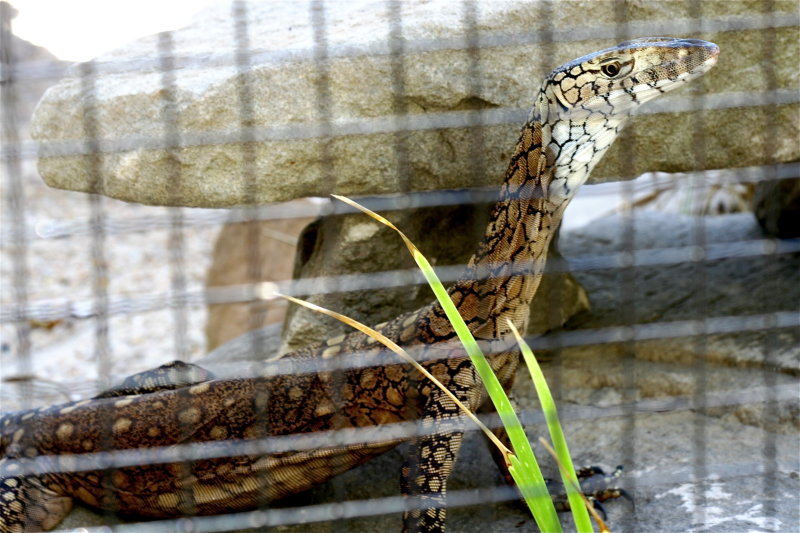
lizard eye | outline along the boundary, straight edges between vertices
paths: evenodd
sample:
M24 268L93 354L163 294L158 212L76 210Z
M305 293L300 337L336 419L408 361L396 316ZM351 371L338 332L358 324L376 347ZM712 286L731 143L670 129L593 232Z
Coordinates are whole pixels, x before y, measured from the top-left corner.
M601 65L601 71L603 75L609 78L613 78L617 76L621 71L621 64L617 61L612 62Z

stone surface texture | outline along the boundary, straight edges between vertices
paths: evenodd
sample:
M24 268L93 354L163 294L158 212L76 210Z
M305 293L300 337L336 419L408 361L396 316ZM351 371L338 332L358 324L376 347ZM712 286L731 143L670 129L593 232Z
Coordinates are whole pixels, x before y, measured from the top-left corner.
M302 217L268 220L255 220L225 224L216 239L206 279L206 285L211 291L260 282L279 282L291 279L298 236L303 228L312 221L313 217ZM208 315L205 329L207 350L212 350L218 346L249 331L272 323L283 322L286 312L287 302L283 300L211 303L208 307ZM284 211L291 211L294 207L299 211L311 211L308 199L300 199L287 204Z
M635 176L646 170L678 171L747 166L800 159L797 92L800 76L795 60L800 54L797 3L792 0L772 2L774 12L764 13L764 3L741 0L711 1L694 4L648 0L629 1L618 10L613 2L574 1L548 2L493 1L476 3L472 12L462 2L412 0L395 4L374 0L324 3L324 11L311 12L306 3L284 2L246 3L235 19L227 1L199 16L196 24L170 34L145 38L72 70L72 74L47 92L34 115L32 129L40 145L39 171L48 184L65 189L97 192L120 199L148 204L214 207L270 202L333 193L356 195L495 185L504 170L520 125L544 74L565 61L631 37L659 34L691 36L716 41L722 51L718 66L691 87L671 96L660 112L639 117L596 170L594 180ZM686 110L693 103L710 108L703 111ZM777 105L764 105L764 99L777 99Z
M753 201L753 210L760 225L767 234L783 238L793 238L800 237L800 177L774 181L763 181L757 184Z
M346 309L351 317L370 324L375 324L392 318L403 312L418 308L432 300L432 293L419 275L415 264L402 241L395 232L359 213L351 215L336 215L322 218L304 230L295 264L295 278L316 278L306 299L322 306L337 310ZM399 210L384 214L413 240L435 267L456 266L442 274L458 275L475 247L488 219L488 204ZM348 326L297 306L292 306L287 316L283 350L295 349L348 330ZM349 274L358 274L355 280L367 286L362 290L346 291L340 276ZM452 221L457 221L457 229L452 227Z
M532 340L554 393L573 457L578 464L598 464L609 469L622 462L626 470L619 483L633 494L635 507L623 500L606 503L609 525L614 532L793 533L800 531L796 496L800 490L799 461L800 324L796 315L800 292L800 251L792 241L773 241L772 252L745 254L749 242L762 242L762 233L749 213L709 217L693 217L659 212L637 213L631 218L619 215L561 234L561 248L577 279L592 294L593 310L568 323L564 329ZM470 430L447 488L451 504L464 495L482 503L448 510L449 530L467 533L534 531L534 522L512 501L492 503L493 489L504 485L480 435ZM402 447L282 504L291 507L361 500L367 511L377 510L377 499L399 494L399 470L407 449ZM200 363L214 370L231 368L231 362L267 358L276 347L279 328L274 325L225 343ZM399 511L364 518L327 520L278 528L286 532L397 531L400 527ZM533 439L545 431L527 371L520 371L513 391ZM795 317L789 328L749 327L735 320L785 313ZM110 520L81 509L71 515L64 528L106 523ZM701 263L682 259L679 251L696 244L702 239L710 253ZM605 262L609 255L633 249L637 264L627 268ZM695 336L684 325L693 319L700 322ZM563 516L565 531L574 530L569 518ZM265 351L254 356L252 345L264 346ZM330 512L347 512L355 507L337 507ZM554 467L548 464L545 475L555 475ZM628 341L624 331L634 331Z
M347 310L350 317L372 325L390 319L401 313L419 308L433 300L433 293L424 281L401 239L391 230L359 214L323 217L307 228L301 238L295 266L295 278L313 279L306 300L333 310ZM490 205L477 204L429 208L404 209L388 213L388 218L412 240L437 269L441 280L447 284L457 279L485 231ZM539 334L562 325L571 317L590 308L586 293L569 273L548 271L543 278L541 286L531 305L531 319L527 332ZM349 327L333 319L299 306L291 306L286 317L282 351L290 351L348 331ZM341 278L354 277L369 288L348 291ZM558 255L555 247L551 246L551 255ZM232 242L229 247L240 246Z

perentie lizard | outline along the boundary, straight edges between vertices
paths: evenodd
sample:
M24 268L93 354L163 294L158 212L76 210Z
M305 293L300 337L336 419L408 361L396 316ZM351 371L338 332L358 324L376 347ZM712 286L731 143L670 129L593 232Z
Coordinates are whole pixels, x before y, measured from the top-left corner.
M394 447L400 441L414 437L381 434L382 425L416 419L427 432L417 436L413 466L404 467L403 492L420 497L425 504L404 514L404 529L429 532L445 530L444 490L462 439L460 411L448 397L406 364L387 363L378 343L357 332L284 356L290 371L275 375L275 363L265 363L256 377L230 379L190 378L187 383L131 385L88 400L4 415L0 421L0 533L12 533L51 529L69 512L75 498L92 507L150 518L225 512L251 508L303 491ZM509 334L507 318L523 331L528 319L529 305L539 283L548 246L569 201L614 140L633 109L705 73L715 64L719 51L715 44L693 39L642 38L584 56L555 69L543 83L518 142L484 237L461 278L448 291L476 338L502 343ZM471 362L453 342L454 332L439 305L434 303L377 326L384 335L417 353L426 367L471 409L478 409L486 398ZM377 428L378 441L347 443L321 439L320 446L291 451L260 451L240 447L225 453L225 445L257 443L268 437L362 427ZM148 461L75 467L80 456L102 458L104 451L126 452L154 450ZM511 386L519 355L509 348L497 350L490 356L491 365L506 388ZM168 454L180 444L220 444L223 453L186 458ZM308 363L348 358L354 352L362 355L358 369L344 365L342 371L309 371Z

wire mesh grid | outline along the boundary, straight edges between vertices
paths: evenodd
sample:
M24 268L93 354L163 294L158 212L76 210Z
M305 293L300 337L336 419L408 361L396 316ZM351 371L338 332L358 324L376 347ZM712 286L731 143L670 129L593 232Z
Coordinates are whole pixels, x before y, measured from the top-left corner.
M463 38L405 39L402 1L382 2L389 25L387 40L357 47L330 43L331 4L314 0L303 8L313 33L313 47L304 51L254 51L248 38L253 23L247 2L232 3L234 53L200 58L178 53L171 33L159 34L153 56L84 63L75 67L82 91L84 140L40 143L26 139L27 126L19 124L20 93L29 81L49 80L61 72L14 57L10 14L3 15L3 218L2 393L3 411L90 397L124 376L174 359L195 360L205 352L202 328L207 304L251 303L247 330L263 326L265 282L206 287L203 278L215 235L223 225L339 215L350 212L327 201L258 205L257 142L301 139L317 143L323 180L336 192L335 157L329 139L386 132L394 156L397 194L362 197L363 204L379 212L490 203L498 192L480 185L486 172L484 130L490 126L519 124L527 110L507 107L410 113L405 95L408 54L453 49L466 51L469 92L481 94L482 50L533 43L547 56L554 44L609 39L620 41L643 35L715 35L748 30L763 32L762 89L706 94L696 87L646 107L640 114L697 113L693 129L674 133L692 137L690 159L704 169L710 143L703 124L717 111L763 106L769 124L779 121L775 109L800 102L797 91L778 84L774 60L777 45L770 29L798 27L797 11L776 15L773 3L765 2L762 14L710 16L704 2L690 2L685 17L667 21L641 21L631 16L632 3L614 2L615 24L562 29L546 25L525 34L480 30L481 2L459 2ZM603 234L563 235L561 247L567 259L550 257L548 274L571 273L590 289L604 287L606 302L592 312L614 314L613 319L585 320L529 339L531 346L552 358L549 373L567 427L585 425L602 434L604 421L617 420L613 438L597 435L599 450L584 451L585 458L634 466L635 475L624 478L624 488L634 495L654 488L743 477L758 493L762 531L792 530L776 503L788 490L776 480L786 471L797 471L798 465L784 462L781 430L758 421L761 453L745 463L708 455L717 429L709 421L758 404L762 420L783 420L796 429L797 413L780 411L798 395L796 376L798 309L786 300L739 309L717 304L726 292L736 292L725 270L740 261L751 261L763 273L748 280L754 300L792 292L799 279L780 277L798 261L800 242L747 233L719 240L719 225L697 204L681 228L666 226L666 231L687 231L681 238L643 245L639 239L648 216L632 207L654 191L677 189L707 190L709 184L750 184L797 177L800 165L783 161L770 142L762 142L759 165L585 187L580 197L587 207L620 203L619 213L604 209L618 223L613 245L581 253L581 246ZM90 156L143 148L166 149L172 159L167 195L180 195L182 174L178 150L214 144L235 144L242 149L240 165L248 205L224 210L146 207L119 203L99 196L47 191L32 183L36 156ZM241 81L230 104L242 126L235 131L191 133L178 129L176 72L182 69L234 69L242 81L252 68L304 56L315 64L315 122L271 127L255 126L254 87ZM336 478L315 494L252 511L115 525L114 531L224 531L322 522L327 530L375 530L377 517L399 515L410 501L359 482L356 473L346 481ZM409 423L238 441L224 441L82 454L71 459L71 471L132 466L318 449L325 445L408 439L428 431L418 423ZM106 75L158 71L163 99L160 136L133 131L109 139L100 134L95 84ZM393 97L391 117L335 119L329 67L333 58L388 56ZM472 160L461 190L413 191L409 135L415 132L468 126ZM417 270L403 267L375 272L321 276L309 279L270 279L269 288L297 297L415 286L423 281ZM639 415L664 413L663 425L682 412L698 413L689 427L671 428L690 442L690 455L677 458L669 472L649 470L644 462L652 429ZM616 364L597 368L617 370L615 378L592 376L619 389L610 402L597 392L587 401L571 401L569 352L587 348L606 355L613 346ZM277 337L270 332L243 336L218 348L213 370L224 376L252 376L255 366L241 359L275 351ZM642 398L642 359L658 363L659 355L646 355L648 343L671 341L690 358L657 378L687 380L692 385ZM487 483L461 479L448 493L447 508L474 508L517 499L517 493L494 477ZM679 269L693 305L657 310L647 304L655 283L671 283L662 273ZM375 363L352 353L347 357L312 361L305 366L278 360L268 372L338 372ZM681 500L698 532L721 522L712 506L713 489L692 490ZM266 280L260 230L251 224L245 233L247 280ZM712 388L723 367L752 367L754 380L747 388ZM720 341L734 343L743 334L761 355L760 360L728 359L718 353ZM525 517L508 506L476 513L481 530L499 524L499 516ZM296 236L264 229L285 256ZM443 281L457 281L464 265L448 263L436 269ZM560 4L539 1L531 6L547 21ZM60 373L65 352L74 352L76 375ZM542 421L534 406L526 406L520 417L534 427ZM53 466L43 457L30 462L30 473L47 473ZM636 510L622 506L634 519L620 523L623 531L637 531ZM101 179L100 156L90 164L90 179ZM704 201L698 193L688 195L690 204ZM622 156L632 161L637 154L630 148ZM114 281L130 277L128 288ZM535 87L546 72L533 76ZM354 492L346 484L364 485Z

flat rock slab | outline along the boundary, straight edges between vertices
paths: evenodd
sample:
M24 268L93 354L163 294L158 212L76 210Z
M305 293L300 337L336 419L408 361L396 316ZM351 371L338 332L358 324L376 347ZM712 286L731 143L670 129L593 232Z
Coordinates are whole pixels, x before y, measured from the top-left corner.
M417 309L433 300L433 295L402 241L394 231L372 220L362 213L321 217L306 228L300 236L294 268L294 278L304 280L303 298L331 310L346 310L350 318L371 324L376 324ZM474 252L476 243L482 241L492 204L473 204L397 210L383 214L411 240L437 269L438 274L447 286L463 275L464 266ZM588 309L589 305L586 293L569 273L547 271L531 304L531 318L527 330L529 334L540 334L562 325L573 316ZM285 323L281 352L291 351L316 342L319 338L327 338L351 331L349 326L319 313L299 306L290 306ZM220 245L214 259L215 264L248 243L231 241ZM557 253L551 244L550 257Z
M324 3L324 10L310 11L306 2L242 2L234 15L228 1L202 14L194 25L172 33L148 37L77 68L43 97L33 118L32 133L40 145L39 173L50 186L148 204L211 207L281 201L308 196L375 194L494 185L500 181L525 115L545 74L562 63L634 36L685 35L715 41L722 50L718 66L688 89L668 97L636 120L596 169L594 180L633 177L647 170L680 171L749 166L794 161L800 157L797 90L800 85L796 59L800 54L797 4L792 0L774 1L771 13L762 13L762 4L739 0L690 4L645 0L629 5L622 14L612 2L538 2L495 1L472 4L445 0L397 2L364 0ZM695 103L691 94L705 95Z
M564 330L534 340L553 391L576 463L597 464L609 469L621 463L627 468L619 483L634 495L635 507L623 499L606 504L610 528L617 533L677 531L699 533L799 532L800 517L796 497L800 491L797 393L800 389L800 340L798 327L739 329L708 336L687 335L667 326L705 317L731 316L744 317L797 311L800 251L785 252L793 241L775 242L774 254L745 254L745 243L762 240L755 221L747 214L699 218L651 212L635 216L635 258L646 251L671 250L662 264L637 267L625 274L634 284L621 285L619 268L587 268L625 248L628 219L619 216L562 234L561 243L566 258L581 269L573 273L592 295L593 310ZM299 520L320 513L313 523L276 527L269 531L304 532L399 531L399 471L406 448L402 447L282 504L281 519ZM483 438L470 430L448 487L451 500L473 504L449 509L449 530L466 533L535 531L533 520L516 505L494 466ZM254 357L249 348L255 344L275 350L279 328L272 326L222 345L201 364L216 369ZM627 323L621 306L635 295L637 327L665 326L653 339L621 341L612 335L604 341L586 342L586 335L602 335ZM513 390L533 438L543 430L535 396L525 370L521 371ZM676 261L678 248L695 243L702 233L708 250L721 254L726 243L734 247L728 256L703 263ZM243 532L248 524L260 524L266 515L229 516L214 524ZM70 516L64 528L107 523L108 519L81 509ZM699 285L694 273L699 266L707 270L705 281ZM377 516L338 519L352 512ZM568 516L563 515L564 528L571 530ZM337 502L356 502L341 507ZM303 511L298 506L317 506Z

